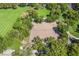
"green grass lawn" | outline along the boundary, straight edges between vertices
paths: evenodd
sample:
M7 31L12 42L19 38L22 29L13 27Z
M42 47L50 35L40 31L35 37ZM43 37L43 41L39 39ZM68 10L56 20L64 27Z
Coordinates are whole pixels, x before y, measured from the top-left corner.
M38 10L35 11L39 14L37 15L40 16L44 17L49 14L50 11L45 8L41 9L40 7Z
M19 18L22 13L22 12L26 11L27 7L19 7L16 9L0 9L0 34L1 36L5 36L6 34L7 33L11 30L14 23L16 22L17 18Z

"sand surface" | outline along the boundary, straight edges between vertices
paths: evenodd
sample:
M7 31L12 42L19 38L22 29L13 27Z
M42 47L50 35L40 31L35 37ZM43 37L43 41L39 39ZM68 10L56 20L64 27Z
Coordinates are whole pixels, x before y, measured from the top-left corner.
M58 35L59 36L53 29L54 27L58 27L57 26L56 22L49 23L43 22L42 23L38 23L37 25L37 23L33 23L33 27L30 34L29 40L33 40L34 37L39 36L41 38L46 38L51 36L57 39Z

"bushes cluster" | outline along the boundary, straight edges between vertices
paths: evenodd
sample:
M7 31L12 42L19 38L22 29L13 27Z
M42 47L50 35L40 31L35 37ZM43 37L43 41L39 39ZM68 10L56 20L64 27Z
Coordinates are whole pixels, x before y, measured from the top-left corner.
M37 6L39 7L40 5L42 8L45 8L51 12L48 15L46 15L46 19L43 19L44 17L38 16L37 12L36 11L33 11L33 14L32 15L36 17L33 17L35 19L35 22L41 23L40 22L46 21L46 22L52 22L59 19L60 17L64 17L62 15L65 11L69 9L68 5L69 6L69 4L56 4L56 3L55 4L49 3L49 4L31 4L32 7L34 7L34 10L37 10L37 9L35 9L35 8L37 8ZM36 6L36 5L38 5ZM38 9L39 9L39 8Z
M38 56L79 56L79 50L78 52L79 48L79 43L73 43L69 45L68 46L67 41L68 39L64 37L61 39L59 39L57 40L51 37L44 39L38 38L40 37L35 37L33 41L34 44L32 46L33 49L37 51L35 54Z
M0 3L0 9L10 9L8 8L16 9L17 8L17 4L13 3Z
M67 42L66 38L65 38L58 40L55 39L51 37L44 39L44 40L38 37L36 37L36 39L35 37L33 41L34 43L32 46L33 49L38 51L35 53L37 56L67 56L67 45L66 47Z
M9 8L14 9L15 9L19 6L20 7L24 7L28 4L24 3L18 3L20 4L14 3L0 3L0 9L11 9Z

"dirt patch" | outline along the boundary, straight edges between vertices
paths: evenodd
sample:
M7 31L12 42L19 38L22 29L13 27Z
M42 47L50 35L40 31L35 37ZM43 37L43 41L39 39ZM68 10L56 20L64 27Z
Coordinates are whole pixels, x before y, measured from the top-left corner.
M59 35L55 32L53 28L56 27L57 27L57 23L55 22L50 23L43 22L41 23L40 23L36 24L38 23L33 23L33 27L31 31L29 39L30 41L33 40L34 37L39 36L41 38L46 38L51 36L57 39Z

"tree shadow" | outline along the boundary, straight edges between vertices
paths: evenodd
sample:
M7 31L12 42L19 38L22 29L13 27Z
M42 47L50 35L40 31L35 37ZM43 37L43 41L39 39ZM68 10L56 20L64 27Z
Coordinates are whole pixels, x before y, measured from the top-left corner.
M56 31L54 32L60 35L60 32L59 32L57 27L53 27L52 30Z
M61 33L59 32L57 27L53 27L52 30L56 31L54 32L59 35L58 38L59 40L61 37Z
M69 38L72 44L73 43L79 43L79 40L78 40L74 38Z

